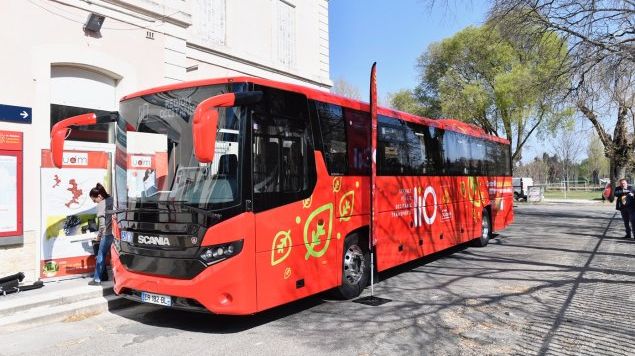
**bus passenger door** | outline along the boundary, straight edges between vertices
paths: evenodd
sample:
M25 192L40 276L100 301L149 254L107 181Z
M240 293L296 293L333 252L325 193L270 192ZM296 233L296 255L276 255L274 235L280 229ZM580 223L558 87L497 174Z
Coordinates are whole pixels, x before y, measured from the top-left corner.
M316 182L315 158L306 96L298 94L259 86L256 90L263 90L265 99L252 112L252 177L253 197L256 226L256 269L258 310L263 310L313 294L337 285L338 275L328 272L328 267L335 264L338 256L334 242L328 249L334 213L332 204L309 204Z

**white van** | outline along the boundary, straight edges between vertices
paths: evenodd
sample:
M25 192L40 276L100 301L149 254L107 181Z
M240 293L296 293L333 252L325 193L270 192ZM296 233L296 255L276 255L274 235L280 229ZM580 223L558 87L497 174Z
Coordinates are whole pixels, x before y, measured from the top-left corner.
M533 185L533 179L529 177L513 177L512 182L514 198L516 200L520 200L522 199L526 201L527 199L528 188Z

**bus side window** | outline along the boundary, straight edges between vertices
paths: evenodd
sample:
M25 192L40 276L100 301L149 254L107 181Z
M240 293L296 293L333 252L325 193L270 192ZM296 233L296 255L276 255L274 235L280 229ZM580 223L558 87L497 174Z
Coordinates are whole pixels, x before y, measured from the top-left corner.
M348 147L348 175L370 175L370 157L371 153L370 134L371 129L369 115L367 112L344 108L344 120L346 124L346 135Z
M404 127L405 123L401 120L380 115L379 114L378 119L377 160L377 175L389 176L392 175L397 176L410 175L411 173Z
M252 149L254 208L256 212L261 211L304 199L309 197L315 184L316 178L311 129L308 117L307 99L302 95L270 88L264 88L265 98L252 116Z
M348 173L346 127L343 115L342 107L337 105L320 102L316 102L316 106L322 137L324 154L328 171L332 175L344 175Z

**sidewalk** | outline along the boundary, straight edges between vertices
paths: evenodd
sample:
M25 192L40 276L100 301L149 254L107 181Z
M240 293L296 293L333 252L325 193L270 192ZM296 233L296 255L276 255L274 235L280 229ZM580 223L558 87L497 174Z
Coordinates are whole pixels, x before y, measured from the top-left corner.
M76 321L111 310L125 307L133 303L113 294L112 282L103 282L101 286L91 286L87 285L90 278L80 278L61 281L47 282L39 289L15 293L4 296L0 295L0 334L6 332L20 330L56 321Z
M577 199L552 198L546 198L544 199L543 199L542 203L564 203L585 204L603 204L603 203L608 206L610 205L614 205L614 203L611 203L600 200Z

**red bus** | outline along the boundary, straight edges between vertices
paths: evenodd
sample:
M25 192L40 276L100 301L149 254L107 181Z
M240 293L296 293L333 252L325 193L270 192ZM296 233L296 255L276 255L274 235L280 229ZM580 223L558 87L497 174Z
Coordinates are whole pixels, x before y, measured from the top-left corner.
M256 78L236 77L175 84L131 94L121 100L119 113L98 117L91 113L64 120L51 129L53 160L61 162L64 139L70 126L112 122L116 127L116 148L114 188L117 209L114 215L115 241L111 250L115 292L130 299L177 308L224 314L251 314L330 289L345 298L357 297L368 284L371 267L369 241L371 123L368 104L335 96L322 91ZM376 155L375 272L384 270L468 241L484 247L494 231L505 228L513 220L510 147L507 140L489 135L477 127L449 119L431 120L379 107Z

